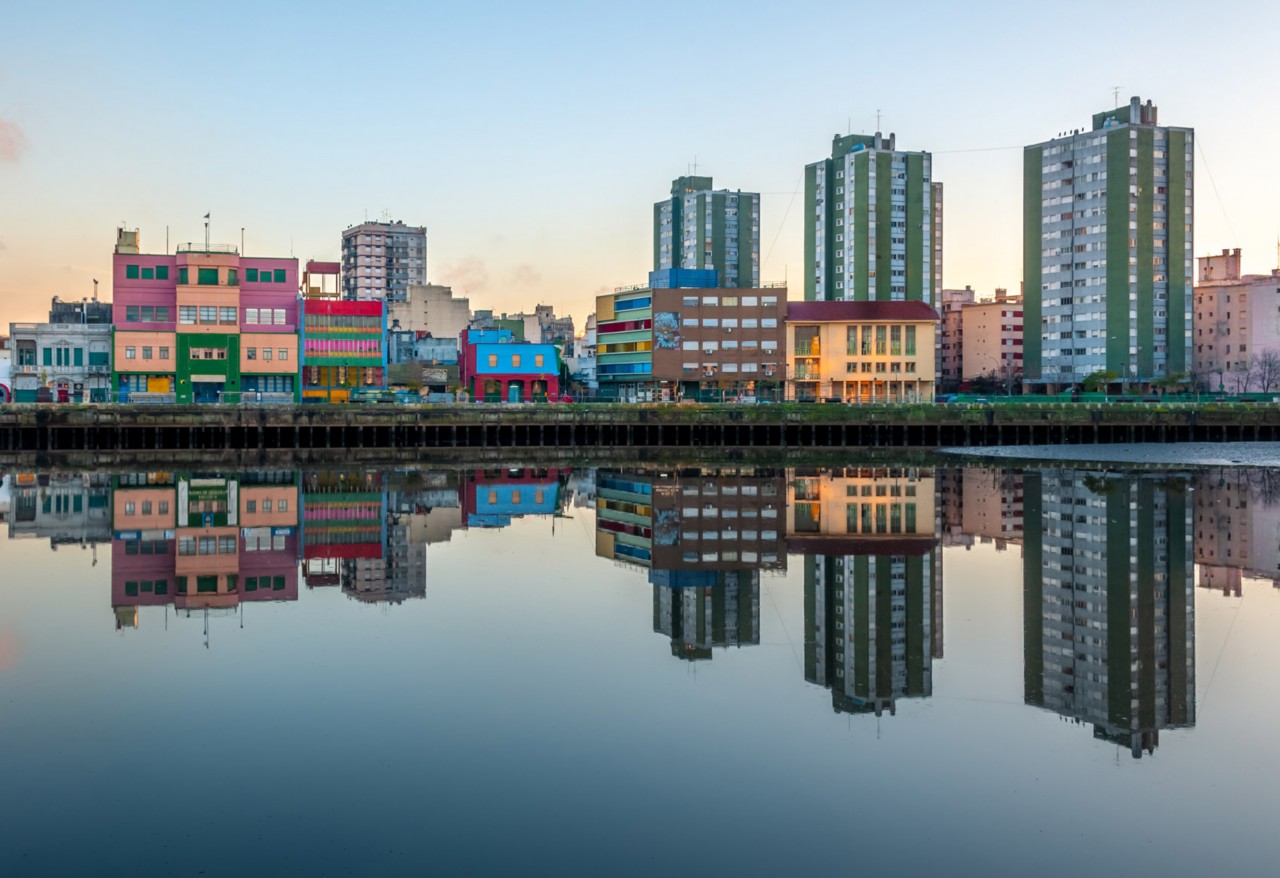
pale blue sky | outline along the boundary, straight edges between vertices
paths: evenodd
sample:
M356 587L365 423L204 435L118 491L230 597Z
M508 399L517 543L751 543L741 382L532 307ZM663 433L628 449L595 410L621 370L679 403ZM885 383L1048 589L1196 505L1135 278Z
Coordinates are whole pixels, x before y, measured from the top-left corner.
M874 130L877 108L903 148L934 151L935 177L946 185L945 285L990 289L1020 282L1021 147L1088 124L1091 113L1112 106L1112 87L1156 101L1164 124L1193 126L1198 134L1196 254L1241 245L1248 271L1275 267L1280 183L1271 156L1277 135L1274 59L1265 47L1280 23L1280 3L1165 3L1080 2L1050 9L1023 3L879 5L657 2L618 8L599 4L271 3L29 3L4 13L0 30L0 322L38 318L52 295L87 296L97 276L106 296L115 225L141 227L145 249L163 251L166 224L173 242L201 239L203 213L212 211L214 240L236 242L244 226L248 253L335 259L343 227L382 214L429 226L429 276L470 293L473 306L515 311L544 301L582 321L600 289L643 281L651 259L651 206L694 161L722 187L762 191L762 279L792 281L794 298L801 296L803 165L824 157L836 132Z

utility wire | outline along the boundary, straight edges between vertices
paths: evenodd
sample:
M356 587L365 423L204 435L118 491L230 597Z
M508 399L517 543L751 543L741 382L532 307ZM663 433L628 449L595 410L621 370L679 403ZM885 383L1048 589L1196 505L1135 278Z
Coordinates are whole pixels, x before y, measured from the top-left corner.
M804 170L800 175L795 189L791 192L791 196L788 202L787 208L780 223L777 231L763 262L762 262L760 271L762 276L765 268L780 236L783 230L796 196L804 181Z
M1230 219L1223 201L1221 197L1213 175L1206 157L1200 137L1196 136L1196 143L1200 153L1202 163L1209 178L1213 191L1223 215L1225 221L1232 236L1232 240L1238 241L1239 238Z

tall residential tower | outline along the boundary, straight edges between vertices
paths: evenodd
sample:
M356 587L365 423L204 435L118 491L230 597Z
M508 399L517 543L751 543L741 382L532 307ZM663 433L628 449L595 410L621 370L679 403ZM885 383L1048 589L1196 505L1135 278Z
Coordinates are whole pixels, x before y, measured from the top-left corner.
M878 131L874 136L859 135L835 136L830 158L805 166L805 299L810 300L921 300L934 307L941 284L942 246L942 184L932 181L932 161L930 153L897 151L895 134L884 139Z
M758 193L712 189L712 177L684 176L673 181L670 199L654 204L654 270L673 269L716 269L721 288L758 288L760 273L759 241L760 197Z
M1193 230L1193 134L1190 128L1159 127L1156 106L1133 97L1128 105L1094 115L1091 130L1074 130L1049 141L1026 147L1024 154L1024 201L1025 381L1051 391L1073 385L1098 372L1111 373L1110 380L1136 385L1186 372L1190 367Z
M391 222L369 222L346 229L342 235L342 297L349 300L382 300L390 303L406 301L409 285L426 283L426 267L427 251L425 227L406 226L402 221Z

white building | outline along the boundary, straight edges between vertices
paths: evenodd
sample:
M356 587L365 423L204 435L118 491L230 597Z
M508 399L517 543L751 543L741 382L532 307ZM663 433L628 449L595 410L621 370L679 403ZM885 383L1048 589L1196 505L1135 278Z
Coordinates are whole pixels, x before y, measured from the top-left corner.
M400 329L417 332L428 332L435 338L457 340L461 334L470 324L472 317L469 298L455 296L451 287L435 284L415 284L408 286L404 299L390 304L388 314L389 323L399 322Z
M409 226L400 221L366 223L348 228L342 235L342 297L349 300L384 300L388 302L406 301L409 285L427 283L427 253L426 228Z
M1157 107L1134 96L1128 105L1094 115L1091 130L1078 129L1024 149L1024 214L1025 380L1050 392L1078 384L1093 373L1110 372L1116 381L1140 385L1191 370L1194 143L1191 128L1159 127Z
M14 402L36 402L40 388L48 388L53 402L107 402L110 394L112 329L110 304L94 302L62 302L54 298L49 323L11 323L10 328L11 385Z

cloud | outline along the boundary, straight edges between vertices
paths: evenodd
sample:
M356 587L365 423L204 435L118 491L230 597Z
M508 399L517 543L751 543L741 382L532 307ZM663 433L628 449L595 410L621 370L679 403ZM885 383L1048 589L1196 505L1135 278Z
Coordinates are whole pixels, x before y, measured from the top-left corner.
M510 281L511 285L517 287L531 287L538 286L541 282L541 275L529 264L525 263L517 266L512 273Z
M0 161L18 162L26 148L26 139L20 127L16 123L0 118Z
M489 275L487 268L483 260L474 256L468 256L459 261L445 265L440 274L440 283L457 289L463 293L475 293L484 291L488 285Z

